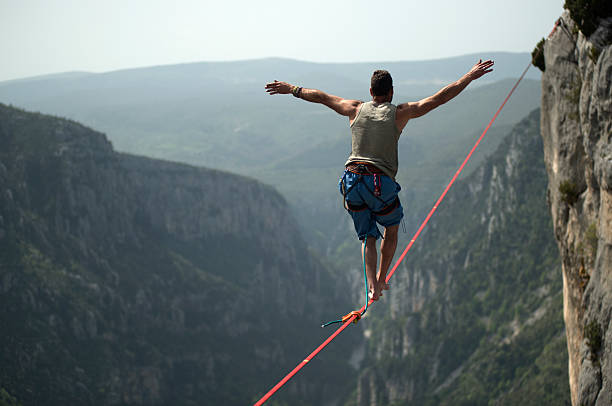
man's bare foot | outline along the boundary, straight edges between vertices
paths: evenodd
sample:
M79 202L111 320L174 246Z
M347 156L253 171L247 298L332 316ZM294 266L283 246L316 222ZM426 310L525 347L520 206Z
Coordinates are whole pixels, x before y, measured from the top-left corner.
M388 290L390 289L390 285L388 283L384 282L380 282L379 284L381 292L383 290Z
M370 289L368 293L368 296L370 300L376 301L378 300L380 296L380 292L376 289Z

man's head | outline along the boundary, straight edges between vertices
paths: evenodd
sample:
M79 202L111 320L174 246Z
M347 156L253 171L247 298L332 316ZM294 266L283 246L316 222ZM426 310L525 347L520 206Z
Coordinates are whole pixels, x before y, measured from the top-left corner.
M371 82L370 93L373 98L380 99L390 102L393 96L393 85L392 78L389 72L385 70L375 70L371 78Z

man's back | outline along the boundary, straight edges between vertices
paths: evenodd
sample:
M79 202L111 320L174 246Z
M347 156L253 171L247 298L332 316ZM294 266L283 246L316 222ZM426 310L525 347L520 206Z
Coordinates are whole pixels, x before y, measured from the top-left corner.
M352 140L352 152L346 163L365 162L374 165L394 180L398 169L398 159L397 144L401 133L396 126L396 106L388 102L384 103L378 103L371 101L362 104L355 118L351 124Z

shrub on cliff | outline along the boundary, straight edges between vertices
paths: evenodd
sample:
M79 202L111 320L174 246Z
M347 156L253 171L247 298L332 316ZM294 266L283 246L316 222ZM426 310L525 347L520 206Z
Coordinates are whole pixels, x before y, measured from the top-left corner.
M600 324L596 320L592 320L584 327L584 336L587 340L587 344L591 352L592 360L594 359L601 348L602 340L602 332Z
M569 180L564 180L566 181L561 182L559 186L559 192L561 193L561 197L562 201L563 201L569 205L573 205L578 199L580 194L578 190L577 186L573 181Z
M565 0L564 8L568 9L571 17L576 23L584 35L588 37L597 29L600 19L612 16L612 2L609 0Z
M538 43L534 49L531 54L532 58L532 64L537 67L543 72L545 71L545 62L543 48L545 41L543 37Z

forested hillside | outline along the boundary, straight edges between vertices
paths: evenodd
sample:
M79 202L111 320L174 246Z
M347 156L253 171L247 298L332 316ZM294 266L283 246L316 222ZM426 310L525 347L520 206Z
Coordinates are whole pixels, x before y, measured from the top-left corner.
M103 135L76 123L0 105L0 322L0 388L3 401L9 402L11 395L24 405L185 405L206 404L245 405L267 390L279 374L302 358L304 349L316 346L322 338L319 322L352 305L334 292L335 280L323 264L309 253L284 199L272 188L251 179L222 172L116 153ZM342 395L355 372L346 362L355 336L347 335L335 350L309 368L298 385L289 385L278 400L293 404L325 404Z
M368 342L364 364L353 399L347 405L544 405L565 405L569 400L566 344L562 314L562 285L559 260L546 205L546 176L542 154L542 141L539 135L539 112L535 111L517 125L501 144L498 150L466 179L456 184L405 261L392 280L392 288L372 311L371 319L364 321Z

